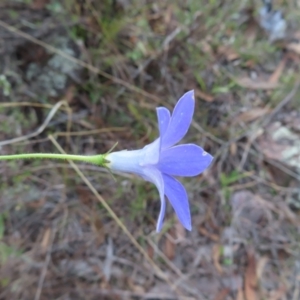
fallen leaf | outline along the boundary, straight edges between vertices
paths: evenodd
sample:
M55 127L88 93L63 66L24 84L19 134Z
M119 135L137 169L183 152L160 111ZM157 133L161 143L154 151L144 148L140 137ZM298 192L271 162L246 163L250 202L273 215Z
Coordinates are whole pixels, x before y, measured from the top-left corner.
M253 250L249 250L248 253L248 263L245 274L245 280L244 278L245 285L244 287L246 300L256 300L258 299L257 294L257 285L256 266L256 262Z
M297 53L298 54L300 54L300 42L296 43L290 43L287 47L288 49L293 51Z
M103 244L105 240L105 229L103 223L98 214L94 212L92 218L91 217L92 228L95 233L96 233L97 240L97 245L99 246Z
M215 267L221 275L223 273L223 269L219 262L220 260L221 251L220 250L220 245L216 244L213 247L212 251L212 255L213 261Z
M277 84L280 78L285 67L286 63L287 60L285 56L284 55L283 59L282 59L273 73L270 77L269 80L270 83Z
M300 54L300 31L298 31L294 33L291 38L291 42L289 42L286 46L287 49L292 51L298 54Z
M245 36L247 37L247 44L249 45L253 45L254 40L255 41L258 31L258 27L256 22L252 15L250 19L247 23L247 28L245 32Z
M208 55L208 57L214 57L214 52L212 48L210 42L209 44L209 40L203 40L201 43L201 51L204 53Z
M243 87L255 90L269 90L274 89L278 87L278 83L273 83L268 81L260 80L259 79L254 81L250 78L246 77L242 78L234 78L235 82L239 85Z
M51 228L47 228L44 233L41 243L41 247L43 252L46 252L50 244L50 239L52 231Z
M256 65L256 61L252 59L247 59L249 60L245 61L245 66L251 69L255 67Z
M258 195L251 192L247 190L239 190L232 194L230 203L231 203L233 218L233 223L241 234L245 236L255 227L255 225L267 219L270 211L276 209L270 202L263 199Z
M225 300L226 297L229 293L230 292L229 289L225 289L227 288L223 289L218 293L214 299L215 300Z
M197 89L195 93L197 98L198 96L199 98L208 102L212 102L215 98L211 95Z
M264 155L269 159L273 159L282 162L290 167L295 168L300 170L300 143L299 134L295 133L286 126L279 122L274 122L269 125L265 130L265 134L259 137L258 142L259 147Z
M175 256L175 254L176 244L172 242L170 238L166 238L164 245L164 252L167 258L171 260L173 260ZM173 238L172 232L170 232L170 234Z
M230 154L233 156L235 156L237 152L237 145L234 141L232 144L231 142L230 149Z
M153 259L154 255L154 248L150 245L148 245L147 249L147 253L150 258Z
M296 53L292 51L290 51L286 53L286 58L296 63L299 63L300 61L300 56Z
M135 284L132 279L133 278L128 277L127 280L128 286L130 289L132 291L139 294L144 294L145 292L145 288L144 290L143 286Z
M244 299L244 294L242 288L243 287L239 287L236 298L236 300L244 300L245 298Z
M259 279L263 277L263 272L267 262L268 262L268 257L264 256L266 257L262 257L258 260L257 264L256 273L258 279Z
M76 86L72 85L68 87L66 93L65 91L65 96L64 94L63 98L66 102L70 104L72 101L74 97L75 91L75 87Z
M206 228L199 226L198 230L199 232L200 233L205 236L211 239L212 241L217 242L218 242L220 238L219 237L219 236L213 233L210 233L209 230L208 232Z
M254 108L242 113L237 116L233 122L233 124L235 124L241 122L247 123L248 122L254 121L254 120L263 116L270 112L270 109L267 107L263 107L265 108Z
M46 202L45 198L40 199L35 201L31 201L25 204L28 206L28 207L36 209L40 208L40 207L44 206L45 202Z
M87 206L91 206L93 202L91 194L87 188L86 190L83 186L79 185L80 186L76 186L76 191L79 199L81 203Z
M217 53L218 51L218 55L222 56L228 61L232 61L238 59L240 57L238 53L232 48L231 47L222 45L222 46L219 47Z
M272 291L270 295L269 300L276 300L287 299L286 296L287 289L284 287L280 287L278 290ZM296 299L295 297L294 299Z
M31 8L36 10L40 10L45 8L46 6L50 1L51 0L34 0L31 5Z
M184 241L186 237L186 231L185 229L179 221L178 219L175 225L175 233L176 233L175 235L177 240L180 241Z

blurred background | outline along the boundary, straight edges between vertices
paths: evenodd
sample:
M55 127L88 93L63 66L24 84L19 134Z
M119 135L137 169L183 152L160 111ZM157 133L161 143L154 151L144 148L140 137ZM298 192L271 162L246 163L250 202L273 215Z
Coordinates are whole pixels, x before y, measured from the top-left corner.
M155 186L129 174L111 176L106 170L92 165L76 164L100 195L95 195L67 161L17 161L0 163L0 299L206 299L219 300L300 299L300 92L299 88L300 38L300 2L288 0L268 1L174 0L170 1L124 0L0 0L0 154L39 152L60 153L57 143L68 153L88 155L107 152L118 141L117 150L142 148L158 136L155 108L162 105L172 109L181 95L191 89L195 89L196 107L193 123L183 142L199 144L216 158L210 168L198 177L181 179L188 192L192 216L193 231L188 232L183 229L169 205L163 230L158 234L154 231L160 206L159 196ZM121 228L101 203L101 199L111 206L125 228Z

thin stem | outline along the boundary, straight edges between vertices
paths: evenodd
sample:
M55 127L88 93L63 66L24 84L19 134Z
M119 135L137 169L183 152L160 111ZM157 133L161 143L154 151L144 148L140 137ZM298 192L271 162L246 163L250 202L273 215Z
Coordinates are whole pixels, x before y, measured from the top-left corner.
M75 155L63 154L43 153L31 153L27 154L6 155L4 155L0 156L0 160L8 160L29 159L52 159L65 160L80 161L98 165L100 165L104 166L105 158L104 160L104 155L95 155L91 156Z

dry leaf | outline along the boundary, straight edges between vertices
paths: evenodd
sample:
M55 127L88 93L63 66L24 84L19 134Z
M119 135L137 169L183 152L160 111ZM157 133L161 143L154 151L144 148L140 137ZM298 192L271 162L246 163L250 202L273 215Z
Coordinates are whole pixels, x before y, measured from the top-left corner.
M199 98L208 102L212 102L214 99L215 98L211 95L197 89L195 93L197 98L198 96Z
M242 288L243 287L239 287L236 298L236 300L244 300L245 298L244 299L244 294Z
M280 76L281 76L286 64L287 59L286 58L285 56L280 62L275 70L271 76L270 75L269 81L270 83L277 84L279 80Z
M266 129L264 134L258 139L258 143L260 148L262 152L267 158L276 160L282 162L290 167L295 168L300 170L300 141L299 134L295 133L286 126L279 122L274 122L269 125Z
M75 91L75 87L76 86L72 85L68 87L63 98L66 102L70 104L72 101L74 97Z
M86 205L87 206L91 206L93 201L92 198L91 194L88 189L85 188L85 187L78 185L80 186L76 186L76 190L78 197L82 204Z
M295 63L299 63L300 61L300 56L296 53L291 51L286 53L286 58L290 60Z
M231 142L230 149L230 154L233 156L235 156L237 152L237 145L234 141L232 144Z
M278 87L278 85L279 84L266 81L261 80L259 81L255 81L250 78L246 77L242 78L236 78L234 79L238 85L242 86L243 87L255 90L267 90L274 89Z
M42 205L43 207L46 201L45 198L42 198L42 199L34 201L29 201L31 202L26 203L27 206L31 208L38 209L42 207Z
M172 242L170 238L166 238L164 245L164 252L167 258L171 260L173 260L175 256L175 251L176 245Z
M219 260L220 262L220 257L221 253L220 249L220 245L216 244L213 247L212 252L213 260L215 268L216 268L221 275L223 272L222 265L221 267Z
M247 59L249 60L245 61L245 66L251 69L252 69L256 66L257 62L256 61L252 59Z
M220 238L219 237L218 235L211 233L208 231L203 227L199 226L198 230L199 232L200 233L205 236L209 238L215 242L218 242Z
M262 278L263 273L265 266L268 261L268 257L262 257L258 260L257 264L257 268L256 272L257 276L258 279Z
M214 52L209 42L210 41L204 40L201 42L201 46L200 46L203 53L208 54L209 57L214 57Z
M293 40L287 44L286 47L287 49L292 51L298 54L300 54L300 31L298 31L294 33L291 38Z
M249 45L253 45L253 43L255 40L258 32L258 28L257 24L253 18L250 19L252 20L249 20L247 28L245 32L245 36L247 37L247 44Z
M287 45L287 49L291 50L298 54L300 54L300 42L296 43L291 43Z
M93 231L96 233L97 241L97 245L99 246L103 244L105 240L105 229L103 223L98 214L94 212L93 215L92 219L91 217L92 227Z
M218 293L214 299L215 300L225 300L226 297L229 293L230 292L229 289L225 289L227 288L223 289Z
M280 287L278 290L274 291L272 291L270 295L269 300L276 300L287 299L286 296L287 289L284 287ZM295 297L294 299L296 299ZM298 297L297 298L298 300Z
M244 290L245 288L245 294L246 300L258 300L257 293L257 285L256 266L256 262L255 257L253 251L248 251L248 263L245 275L245 280L244 278L245 285Z
M175 234L177 241L184 241L186 237L186 231L185 229L179 221L178 219L175 225L175 233L177 234Z
M147 253L150 258L153 259L154 255L154 248L150 245L148 245L147 249Z
M145 293L145 289L140 285L135 284L131 278L129 276L127 279L128 286L130 289L132 291L139 294L143 295Z
M238 59L240 57L238 53L232 48L231 47L222 45L218 49L218 54L224 57L228 61L232 61Z
M241 122L246 122L244 123L250 122L265 115L270 112L270 109L267 107L263 107L265 108L254 108L242 113L237 116L233 122L233 124L235 124Z
M233 193L231 197L231 202L233 217L233 223L241 234L247 236L251 230L255 227L255 225L267 219L267 217L270 212L274 207L270 205L270 202L266 201L259 196L247 190L241 190Z
M46 252L50 244L50 239L52 231L51 228L47 228L44 233L41 244L42 251L45 252Z
M31 3L31 8L36 10L40 10L45 8L46 6L50 1L51 0L34 0L32 4Z

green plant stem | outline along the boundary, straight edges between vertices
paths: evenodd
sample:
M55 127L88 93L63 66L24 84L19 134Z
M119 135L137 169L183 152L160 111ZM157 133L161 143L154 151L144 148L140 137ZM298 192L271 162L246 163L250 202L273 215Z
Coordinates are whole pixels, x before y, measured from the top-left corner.
M62 154L42 153L28 153L30 154L26 154L6 155L0 156L0 160L8 160L29 159L54 159L63 160L80 161L84 162L98 165L103 166L105 165L105 155L96 155L90 156L76 155Z

